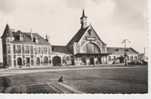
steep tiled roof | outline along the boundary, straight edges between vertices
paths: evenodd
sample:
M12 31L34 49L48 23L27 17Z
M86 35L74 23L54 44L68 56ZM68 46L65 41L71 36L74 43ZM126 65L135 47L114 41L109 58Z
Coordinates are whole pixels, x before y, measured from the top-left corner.
M99 36L96 32L94 28L93 29L92 25L90 25L91 27L94 31L101 42L105 45L107 44L101 40Z
M49 45L51 44L47 41L37 33L31 33L27 32L29 33L22 32L17 33L19 32L14 32L12 33L15 39L15 40L11 42L13 43L25 43L34 44L39 45L37 44L42 45ZM18 40L16 39L19 34L20 33L20 34L23 38L23 40ZM39 41L37 42L33 42L31 36L31 35Z
M118 55L124 54L125 49L121 47L108 47L107 49L108 53L115 54L120 54ZM138 54L138 52L132 48L127 48L126 50L127 54Z
M93 29L96 34L99 38L100 41L104 44L105 44L100 38L92 26L93 25L90 25L86 28L80 28L80 29L73 37L69 42L67 45L67 46L71 45L75 42L78 42L87 30L90 26L92 30Z
M66 46L54 45L52 45L52 51L54 52L58 52L62 53L71 54Z
M82 28L80 28L80 29L72 38L67 45L67 46L71 45L75 42L78 42L81 38L88 28L88 27L84 29Z
M2 40L4 38L5 40L5 37L14 37L14 40L10 42L15 43L23 43L34 44L39 45L37 44L42 45L50 45L50 44L47 40L42 37L37 33L23 32L22 32L19 30L15 32L15 30L10 28L8 24L6 24L6 27L5 27L3 35L1 36ZM39 42L34 42L32 38L34 38ZM21 40L19 40L20 37L24 38Z

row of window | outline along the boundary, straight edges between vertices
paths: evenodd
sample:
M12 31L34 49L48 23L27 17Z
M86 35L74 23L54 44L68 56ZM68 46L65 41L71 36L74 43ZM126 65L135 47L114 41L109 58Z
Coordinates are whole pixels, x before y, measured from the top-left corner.
M49 53L50 54L51 53L51 49L46 47L39 47L32 49L34 50L34 54L48 54Z
M28 66L33 65L34 65L34 62L33 58L27 57L25 59L18 57L20 58L15 59L14 62L14 66L19 65L19 66L24 65ZM42 64L46 64L51 63L51 59L50 61L46 55L43 59L43 60L42 62L38 56L36 59L35 64L39 65Z
M132 60L130 61L136 60L139 58L136 56L127 56L127 60ZM120 57L114 56L109 56L109 61L114 60Z
M13 45L13 52L19 54L23 53L28 54L50 54L51 53L51 49L48 47L38 47L34 48L33 46L29 46L19 45ZM11 51L10 45L7 45L7 53L10 53Z

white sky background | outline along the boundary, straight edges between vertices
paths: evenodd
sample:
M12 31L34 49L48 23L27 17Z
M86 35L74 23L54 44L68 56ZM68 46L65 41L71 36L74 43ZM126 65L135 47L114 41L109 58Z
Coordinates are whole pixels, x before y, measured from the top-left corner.
M145 46L147 47L148 40L148 35L147 12L147 0L0 0L0 36L3 32L7 22L10 26L16 30L26 31L29 32L32 28L32 32L36 32L43 36L46 34L48 35L51 44L60 45L64 45L68 43L68 42L75 34L80 28L80 18L82 13L82 9L84 8L89 21L104 42L107 43L107 46L123 46L121 43L123 39L127 38L132 42L128 46L135 48L138 52L143 52ZM2 53L0 47L0 58ZM0 44L1 46L1 41Z

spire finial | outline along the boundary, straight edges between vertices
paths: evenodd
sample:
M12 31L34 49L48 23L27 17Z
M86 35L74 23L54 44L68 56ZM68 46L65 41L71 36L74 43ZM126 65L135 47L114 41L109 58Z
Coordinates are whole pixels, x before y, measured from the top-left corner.
M85 12L83 8L82 18L83 17L85 16Z
M84 8L82 14L81 18L85 18L83 17L87 18L86 14L85 16L85 11Z

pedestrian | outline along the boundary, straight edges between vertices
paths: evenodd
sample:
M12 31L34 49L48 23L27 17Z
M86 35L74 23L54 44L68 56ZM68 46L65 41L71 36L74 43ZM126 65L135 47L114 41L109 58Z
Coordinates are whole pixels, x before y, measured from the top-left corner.
M61 76L58 80L58 82L63 82L63 76Z

